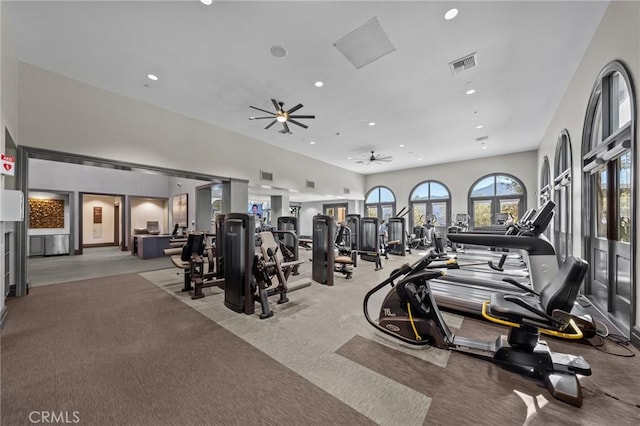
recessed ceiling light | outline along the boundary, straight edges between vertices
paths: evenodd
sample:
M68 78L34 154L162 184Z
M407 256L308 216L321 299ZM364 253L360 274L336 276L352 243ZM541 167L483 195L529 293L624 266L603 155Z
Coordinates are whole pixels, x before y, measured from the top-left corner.
M353 158L351 157L347 157L348 160L351 160Z
M152 74L148 74L147 76L150 80L157 81L158 79L158 77L156 75Z
M370 126L374 126L377 124L374 122L369 122L368 125Z
M487 149L487 146L485 145L481 147L483 148L481 149Z
M452 8L446 12L444 16L445 20L450 20L454 18L458 15L458 9L454 8Z
M400 145L398 146L402 148L406 146L404 144L400 144Z
M201 3L208 6L212 4L213 0L200 0Z
M466 93L468 95L474 94L477 91L474 89L469 89L471 90L467 90Z
M422 158L418 158L418 161L422 161Z
M317 81L314 83L316 87L321 87L325 84L321 81Z
M309 143L312 145L316 143L315 141L310 141Z
M482 129L483 127L483 125L478 125L477 124L476 129Z

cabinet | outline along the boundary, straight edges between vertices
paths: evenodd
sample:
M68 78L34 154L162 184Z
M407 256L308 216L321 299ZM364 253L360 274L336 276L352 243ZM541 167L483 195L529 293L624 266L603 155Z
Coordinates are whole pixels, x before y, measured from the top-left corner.
M0 194L2 208L0 211L0 221L24 221L24 197L21 191L1 189Z
M57 234L55 235L45 235L44 242L44 256L53 255L69 254L69 234Z
M44 235L30 235L29 238L29 256L40 256L44 255Z
M33 235L29 236L29 256L47 256L54 255L69 254L69 234L55 234L51 235Z

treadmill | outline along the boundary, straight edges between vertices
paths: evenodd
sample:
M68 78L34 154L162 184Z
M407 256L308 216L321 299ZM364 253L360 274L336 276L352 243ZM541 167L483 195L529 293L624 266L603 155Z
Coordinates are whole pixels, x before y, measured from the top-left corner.
M449 269L442 278L434 279L430 282L434 295L439 306L449 309L477 315L481 314L483 302L490 299L492 293L498 292L509 293L524 293L532 291L538 292L558 273L558 266L556 254L552 245L542 233L551 221L555 204L551 201L547 201L526 224L521 224L517 235L500 235L484 233L462 233L449 235L449 239L455 243L478 245L526 251L525 259L530 273L530 285L525 284L503 274L487 272L469 271L461 269Z

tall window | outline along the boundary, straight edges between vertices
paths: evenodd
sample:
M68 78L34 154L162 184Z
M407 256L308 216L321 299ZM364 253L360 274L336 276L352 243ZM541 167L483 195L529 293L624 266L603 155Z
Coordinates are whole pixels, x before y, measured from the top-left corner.
M558 139L556 147L554 173L555 174L553 192L553 200L556 205L554 219L553 231L554 239L554 245L559 261L563 262L572 252L572 153L570 139L567 130L563 130Z
M469 214L473 221L475 227L495 225L495 218L498 213L507 213L513 221L517 221L522 215L526 207L526 189L523 183L519 179L514 176L503 174L491 174L478 179L472 186L469 192Z
M412 213L411 218L411 226L425 225L428 217L435 217L436 221L432 225L446 228L449 224L450 220L450 192L444 184L436 181L425 181L415 186L410 195L409 202Z
M366 216L371 217L377 217L381 220L387 220L395 215L396 203L396 198L392 191L388 188L382 186L378 186L371 189L368 193L365 199L365 206Z
M340 203L338 204L323 204L323 210L325 215L333 217L337 224L344 222L346 218L346 214L348 213L348 203Z
M543 163L540 174L539 195L539 204L542 205L547 201L551 199L550 173L550 169L548 157L546 155L543 160Z
M540 174L539 197L539 205L543 204L547 201L551 199L552 188L550 182L551 179L549 161L547 156L544 156L542 168ZM547 227L544 232L544 235L549 239L551 234L550 227Z
M635 151L636 102L630 76L623 64L616 61L607 65L598 76L588 105L583 132L582 150L583 172L583 244L585 255L591 267L586 283L586 292L598 307L629 336L634 323L633 311L636 270L633 246L637 212L634 202L634 182L637 178L634 165Z

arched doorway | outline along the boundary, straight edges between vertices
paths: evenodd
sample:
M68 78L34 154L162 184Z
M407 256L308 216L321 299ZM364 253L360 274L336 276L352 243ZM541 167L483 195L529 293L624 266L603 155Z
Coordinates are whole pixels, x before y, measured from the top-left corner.
M636 101L630 76L623 64L616 61L605 66L594 85L585 119L582 144L583 172L583 243L585 255L591 266L586 285L586 291L593 303L629 336L635 320L636 293L635 288L635 264L634 260L636 219L637 213L634 203L635 196L632 183L635 178L635 133Z

